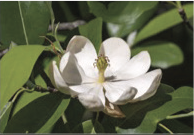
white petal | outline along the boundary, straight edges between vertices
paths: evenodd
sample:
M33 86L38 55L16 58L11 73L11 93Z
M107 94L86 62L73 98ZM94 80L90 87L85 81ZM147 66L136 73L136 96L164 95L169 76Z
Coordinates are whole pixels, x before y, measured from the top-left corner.
M137 77L141 75L146 73L150 67L151 61L149 53L147 51L143 51L133 57L131 60L127 62L125 66L124 66L120 69L119 70L119 71L115 73L116 77L116 80L125 80Z
M93 82L96 80L92 78L86 76L84 71L83 70L79 65L74 55L69 52L68 52L65 57L67 56L69 58L67 63L65 67L62 72L62 76L64 79L68 84L69 85L77 85L83 83L88 83Z
M143 75L133 79L127 81L130 86L131 84L131 86L136 88L138 91L138 92L132 101L133 102L141 100L144 100L152 96L156 93L157 89L160 84L161 76L162 78L162 73L160 69L156 69L156 70L151 71Z
M113 72L117 71L119 69L124 65L125 65L128 60L129 62L130 56L130 50L127 43L122 39L120 38L113 37L108 39L103 42L99 52L99 55L102 55L100 54L107 56L110 61L110 68L112 71Z
M103 91L103 89L102 85L96 85L87 91L83 93L78 95L78 98L79 100L85 108L91 111L103 111L105 106L105 99Z
M70 41L67 47L66 52L66 53L70 52L71 54L75 55L76 58L78 63L82 68L86 75L87 76L92 77L96 77L97 75L97 71L94 67L94 64L96 58L97 60L97 55L94 47L92 43L86 38L82 36L74 36ZM68 56L66 56L64 55L61 60L60 66L60 70L63 71L67 63Z
M110 102L117 105L121 105L125 104L130 100L134 98L137 92L137 90L133 87L132 87L125 81L120 81L118 82L107 82L103 84L104 87L106 92L105 95Z
M63 78L62 77L60 72L56 64L56 61L52 61L52 62L49 68L49 76L52 83L58 90L66 94L70 94L69 90Z
M71 96L74 97L75 97L79 94L84 93L95 87L95 84L93 83L89 83L87 84L73 85L69 85L69 87L71 90Z

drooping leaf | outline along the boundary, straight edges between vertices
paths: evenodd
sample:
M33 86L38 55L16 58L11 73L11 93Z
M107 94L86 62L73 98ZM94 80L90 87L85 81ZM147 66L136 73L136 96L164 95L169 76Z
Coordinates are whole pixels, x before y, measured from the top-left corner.
M97 18L84 25L79 26L79 31L81 35L87 37L94 45L97 52L98 52L101 44L102 38L102 20L101 18Z
M127 118L123 120L119 121L116 121L117 125L119 123L117 130L118 133L153 133L156 129L157 123L163 120L168 116L185 109L192 108L193 106L193 89L190 87L182 87L172 92L169 92L173 90L172 88L166 85L162 84L159 88L156 94L151 98L145 101L140 102L138 103L130 104L123 106L122 107L123 112L126 114Z
M89 1L88 4L92 13L96 16L98 17L102 17L103 21L108 22L107 26L109 34L112 36L117 36L122 37L130 33L131 32L140 28L144 25L153 14L156 8L158 2L156 1L147 2L137 1L123 1L113 2L109 3L107 9L104 3L93 1Z
M0 90L1 88L0 100L1 102L0 106L1 110L3 107L8 101L11 97L19 88L23 86L28 79L30 75L34 65L39 56L45 48L45 47L38 45L30 45L26 46L23 45L12 48L0 61L1 68L0 69L1 75L0 77L1 83Z
M177 9L176 8L159 15L153 19L145 26L142 29L137 36L135 40L135 43L159 33L165 30L182 22L184 22L179 14ZM193 2L192 4L188 4L183 6L183 7L185 10L186 14L188 18L192 18L193 16Z
M8 47L11 41L15 42L19 45L24 44L42 44L44 40L45 39L38 37L46 35L48 28L50 18L50 14L48 6L46 2L42 1L18 1L20 2L15 1L13 2L1 1L0 4L0 36L0 40L2 44L1 49L4 48Z
M40 133L44 133L50 129L55 123L59 118L65 110L69 103L69 97L64 95L65 94L58 93L54 93L52 94L48 94L40 97L31 102L16 113L11 119L6 127L4 132L7 133L27 133L25 132L32 133L36 133L34 132Z
M132 49L132 55L134 55L142 51L148 50L147 51L149 52L151 59L151 65L155 67L159 67L164 69L173 66L177 65L182 63L184 58L183 53L179 47L175 44L170 42L149 42L151 43L146 43Z

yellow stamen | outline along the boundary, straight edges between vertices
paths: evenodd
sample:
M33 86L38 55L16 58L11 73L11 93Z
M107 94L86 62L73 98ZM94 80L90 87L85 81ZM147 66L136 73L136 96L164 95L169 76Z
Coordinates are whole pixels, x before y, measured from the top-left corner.
M104 73L106 69L109 64L108 63L109 61L107 57L102 55L97 58L99 59L96 59L96 63L94 63L97 67L99 71L99 76L98 81L99 83L103 83L105 80Z

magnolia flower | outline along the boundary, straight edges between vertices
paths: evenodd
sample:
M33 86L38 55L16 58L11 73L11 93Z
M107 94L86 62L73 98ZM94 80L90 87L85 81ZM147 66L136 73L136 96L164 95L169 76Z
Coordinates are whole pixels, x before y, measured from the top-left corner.
M54 60L50 68L50 77L53 84L57 89L63 93L71 95L73 97L78 97L79 100L85 108L94 111L102 111L114 117L125 117L117 105L123 105L130 102L134 102L144 100L154 95L160 83L162 73L160 69L157 69L147 73L151 63L150 56L147 51L143 51L138 54L130 59L131 52L126 42L120 38L113 37L106 40L102 43L98 56L93 45L90 40L82 36L74 36L70 41L68 45L65 53L62 57L59 64L59 68Z

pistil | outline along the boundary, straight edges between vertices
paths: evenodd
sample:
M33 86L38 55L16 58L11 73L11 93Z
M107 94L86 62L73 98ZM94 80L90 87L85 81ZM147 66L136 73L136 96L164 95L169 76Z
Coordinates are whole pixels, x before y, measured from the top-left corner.
M105 80L104 73L106 69L109 64L108 61L109 63L109 59L105 56L101 55L97 58L99 59L96 59L96 63L95 64L97 67L99 72L99 76L98 81L99 83L103 83Z

